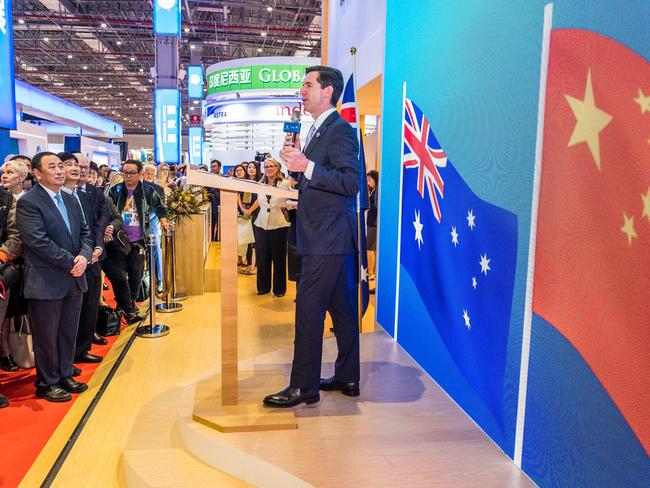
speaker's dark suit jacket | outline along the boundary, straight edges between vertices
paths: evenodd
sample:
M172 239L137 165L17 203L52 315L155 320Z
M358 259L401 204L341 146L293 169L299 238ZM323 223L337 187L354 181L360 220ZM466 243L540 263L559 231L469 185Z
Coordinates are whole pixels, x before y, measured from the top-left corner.
M74 258L79 254L90 260L92 252L92 244L88 227L83 221L80 207L73 196L61 192L70 222L71 232L67 228L65 222L54 202L42 185L37 185L18 201L16 219L23 241L23 253L26 261L24 280L24 296L28 299L62 299L71 287L77 287L83 292L87 291L85 276L76 278L69 274L74 265Z
M38 386L55 385L64 379L71 377L82 298L82 293L87 291L86 276L74 277L70 274L76 256L80 255L90 260L93 248L88 227L83 219L81 207L73 196L60 192L67 211L70 228L69 230L54 201L41 185L37 185L18 201L16 221L23 240L23 253L25 257L24 295L28 302L28 311L31 324L36 365L36 382Z
M290 386L305 388L318 388L320 376L324 322L326 311L332 316L339 352L335 365L335 376L341 382L359 382L359 337L356 313L357 279L357 229L355 208L360 178L360 169L358 157L358 143L355 131L336 111L325 119L303 151L306 157L315 163L310 180L303 174L294 175L298 180L299 198L296 222L296 247L302 258L302 266L296 301L296 324L294 354Z
M358 157L358 143L355 131L336 111L326 118L303 151L306 157L315 163L311 181L300 173L297 187L300 191L296 227L296 244L299 255L317 255L346 254L356 251L357 244L356 207L356 197L359 190L360 172Z

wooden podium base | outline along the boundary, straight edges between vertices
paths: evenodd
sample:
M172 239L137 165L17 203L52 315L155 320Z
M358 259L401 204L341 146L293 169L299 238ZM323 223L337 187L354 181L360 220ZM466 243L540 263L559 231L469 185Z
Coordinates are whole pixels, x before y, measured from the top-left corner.
M265 408L262 404L262 398L275 389L267 388L270 384L274 386L286 381L286 375L280 371L240 371L239 400L235 405L224 405L221 392L221 381L219 375L212 377L197 384L197 392L192 416L194 421L223 433L268 431L281 430L296 430L297 426L295 415L291 409L283 409Z

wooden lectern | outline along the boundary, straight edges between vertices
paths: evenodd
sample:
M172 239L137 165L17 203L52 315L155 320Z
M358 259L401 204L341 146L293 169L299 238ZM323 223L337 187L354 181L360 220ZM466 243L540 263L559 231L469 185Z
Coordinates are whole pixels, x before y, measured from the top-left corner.
M260 193L273 196L278 196L298 200L298 191L268 185L248 180L244 180L218 175L204 171L193 170L188 168L187 184L221 189L221 211L220 215L221 237L221 364L222 368L221 381L221 405L200 409L195 408L193 415L194 420L223 432L234 432L291 429L297 428L294 415L292 411L263 408L260 397L258 404L239 404L238 337L237 273L237 192Z

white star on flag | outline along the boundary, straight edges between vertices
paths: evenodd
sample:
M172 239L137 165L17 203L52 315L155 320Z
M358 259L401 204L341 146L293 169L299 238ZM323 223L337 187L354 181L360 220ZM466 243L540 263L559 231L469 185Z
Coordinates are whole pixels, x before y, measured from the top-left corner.
M451 237L452 235L452 242L456 248L459 242L458 239L459 234L457 232L456 227L452 226Z
M471 230L472 229L475 227L475 215L473 214L473 210L469 209L471 210L468 210L468 214L466 218L468 222L468 226Z
M484 273L487 277L487 271L491 269L489 265L489 264L491 260L487 258L486 254L485 254L481 256L480 264L481 268L481 272Z
M471 327L470 318L466 309L464 309L463 312L463 318L465 322L465 325L470 331Z
M472 286L475 290L477 287L477 282L476 277L473 276L472 279Z
M361 281L363 281L368 282L368 278L367 267L363 267L362 265L361 270Z
M416 209L415 214L415 220L413 223L415 230L415 239L418 243L418 249L420 249L423 242L423 240L422 231L424 226L423 225L420 221L420 214Z

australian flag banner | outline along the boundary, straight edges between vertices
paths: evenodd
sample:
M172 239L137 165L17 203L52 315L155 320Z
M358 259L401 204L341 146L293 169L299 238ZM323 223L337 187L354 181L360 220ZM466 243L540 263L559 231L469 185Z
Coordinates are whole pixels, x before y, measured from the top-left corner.
M415 285L433 323L457 368L503 428L502 402L507 348L516 263L517 241L517 220L514 214L478 198L451 163L434 135L424 114L411 100L405 98L402 161L403 167L401 247L400 260L403 272L407 273ZM402 301L400 307L408 306L408 302Z
M346 83L343 94L340 110L341 117L347 121L356 131L359 144L359 156L360 178L359 192L357 200L357 209L358 215L361 220L360 230L358 240L361 294L361 316L364 315L369 303L369 292L368 269L366 238L365 212L369 207L366 173L365 156L364 154L362 133L357 120L357 107L353 75L351 75Z

